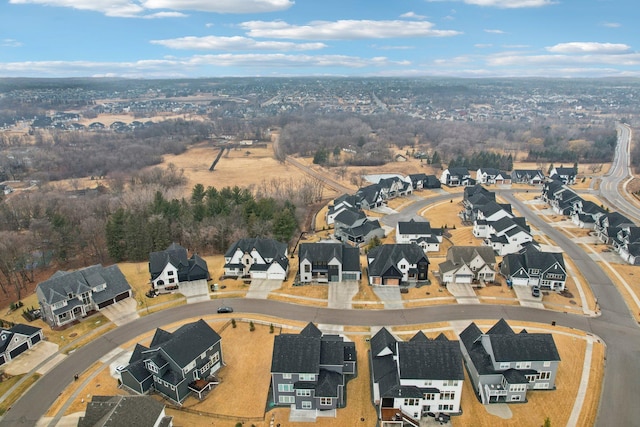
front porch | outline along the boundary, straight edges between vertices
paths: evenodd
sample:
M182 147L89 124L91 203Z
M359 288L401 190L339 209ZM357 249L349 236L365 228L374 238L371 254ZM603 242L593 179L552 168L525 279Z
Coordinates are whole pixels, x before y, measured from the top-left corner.
M213 388L220 383L219 379L215 377L209 377L206 379L200 379L196 380L188 385L189 390L196 394L199 400L203 400L206 396Z

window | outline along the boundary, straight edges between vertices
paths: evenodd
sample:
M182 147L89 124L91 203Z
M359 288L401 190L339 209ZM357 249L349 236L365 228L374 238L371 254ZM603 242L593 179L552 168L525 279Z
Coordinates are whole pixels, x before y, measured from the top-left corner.
M425 393L424 395L424 399L427 400L435 400L435 394L433 393Z
M293 392L293 384L278 384L278 392Z
M305 264L304 267L304 272L308 273L311 272L311 265L307 264Z
M451 391L444 391L446 392L442 392L440 395L441 400L454 400L455 398L455 392Z
M312 403L309 401L302 401L301 404L302 409L312 409Z
M544 363L543 361L543 366L545 367L549 367L551 366L551 362L549 361L545 361Z
M279 403L282 404L291 404L295 403L295 397L293 396L279 396Z
M443 386L456 386L458 385L458 381L456 380L444 380L443 382Z
M296 390L296 395L299 396L311 396L311 390L307 389L298 389L300 390Z
M424 386L432 386L432 380L427 380L425 381L424 382Z
M438 410L441 411L452 411L453 409L453 405L446 404L444 405L438 405Z
M220 357L219 354L219 352L214 353L211 357L211 361L214 363L218 362Z
M314 381L315 379L315 374L300 374L299 376L299 380L302 381Z
M407 398L405 399L404 400L404 405L407 406L415 406L419 405L420 401L420 399L414 398Z
M174 271L169 271L167 272L168 276L172 276L174 275Z
M500 365L500 369L509 369L510 367L510 363L508 362L501 362Z
M531 368L531 362L517 362L516 365L516 369L527 369Z
M526 385L524 384L513 384L509 386L509 391L514 392L522 392L526 391Z
M283 375L282 373L282 378L285 379L291 379L291 373L284 373Z
M324 397L320 398L320 405L324 406L328 406L332 404L332 398L328 397Z
M169 278L168 281L168 283L174 283L175 281L175 279L173 278Z
M512 395L511 397L511 401L520 401L521 399L521 395Z
M536 378L537 380L537 375L525 375L526 379L530 382L535 382Z
M541 380L546 380L550 379L550 376L551 372L547 371L543 371L538 374L538 378Z
M154 363L150 362L147 365L147 369L152 372L155 373L159 373L158 368Z

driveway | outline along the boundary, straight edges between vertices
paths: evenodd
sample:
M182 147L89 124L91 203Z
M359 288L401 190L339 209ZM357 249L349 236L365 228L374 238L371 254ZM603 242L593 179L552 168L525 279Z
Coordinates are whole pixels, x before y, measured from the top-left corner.
M328 285L328 308L348 309L352 308L352 299L357 293L359 289L359 285L357 281L346 281L342 282L330 282Z
M268 295L271 291L279 289L282 285L282 280L264 279L252 279L250 287L246 295L246 298L267 299Z
M397 286L373 286L373 290L374 292L384 304L384 309L403 309L403 304L399 287Z
M459 283L448 283L446 287L449 292L455 297L458 304L479 304L480 302L471 284Z
M41 341L6 364L1 366L7 374L14 376L28 373L36 366L38 366L58 351L58 345L47 341ZM47 370L39 371L40 374L44 374Z
M138 318L137 308L138 302L134 297L130 297L106 307L99 312L104 315L112 322L116 325L120 326Z
M180 283L179 288L179 292L185 296L187 300L187 304L210 300L207 282L205 279L201 280Z
M531 293L531 288L528 286L514 286L512 287L515 292L521 306L542 309L546 308L542 302L542 291L540 297L533 297Z

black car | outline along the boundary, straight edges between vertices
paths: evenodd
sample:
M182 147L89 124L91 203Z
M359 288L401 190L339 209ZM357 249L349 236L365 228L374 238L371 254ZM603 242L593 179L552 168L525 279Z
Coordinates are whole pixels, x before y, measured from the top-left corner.
M222 306L217 308L217 313L231 313L233 312L233 308L228 306Z

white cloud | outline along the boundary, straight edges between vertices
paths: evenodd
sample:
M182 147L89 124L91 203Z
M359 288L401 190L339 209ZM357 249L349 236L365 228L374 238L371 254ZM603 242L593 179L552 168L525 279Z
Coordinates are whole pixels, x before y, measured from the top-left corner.
M380 45L374 44L369 46L372 47L370 48L381 50L408 50L415 49L415 46L401 45Z
M17 40L9 38L5 38L0 41L0 46L7 47L21 47L22 45L22 43Z
M400 15L401 18L410 19L412 19L423 20L427 18L426 16L417 14L415 12L411 11Z
M574 55L566 55L562 54L552 55L528 55L516 54L512 52L505 52L487 57L487 63L494 67L517 66L554 66L571 67L575 68L577 65L594 66L602 65L624 67L640 65L640 53L632 53L616 55L604 54Z
M181 17L185 15L173 15L169 12L152 13L148 15L144 13L157 9L180 10L188 10L218 13L250 13L273 12L287 9L294 4L294 0L158 0L29 0L8 0L13 4L36 4L48 6L65 7L81 10L99 12L111 17L150 17L154 18L165 17Z
M453 1L460 1L466 4L475 5L485 7L510 8L524 8L548 6L557 3L553 0L450 0ZM447 1L449 0L426 0L429 2L436 2Z
M601 25L601 26L609 28L619 28L623 26L619 23L613 22L603 22Z
M199 37L189 36L174 39L156 40L151 40L151 43L164 46L173 49L210 50L226 50L231 51L254 50L268 50L291 51L316 50L325 48L327 45L323 43L298 43L274 41L257 41L254 39L238 36L232 37L225 37L211 36Z
M150 9L158 9L189 10L220 13L258 13L280 11L290 8L294 4L294 0L147 0L142 2L144 7Z
M549 52L556 53L561 53L565 54L576 53L603 54L618 54L628 52L630 49L629 45L623 44L589 42L570 42L568 43L561 43L546 48Z
M241 23L240 27L248 31L248 36L255 37L324 40L344 40L412 37L445 37L459 35L460 32L452 30L437 30L433 29L434 24L426 21L412 21L394 20L384 21L362 20L340 20L338 21L315 21L305 25L297 25L289 24L283 21L250 21Z
M479 48L489 48L493 46L492 44L475 44L474 47Z
M180 12L158 12L156 13L150 14L142 16L143 18L148 19L169 18L182 18L187 17L189 16L185 14Z
M484 32L492 34L504 34L506 33L502 30L496 29L485 29Z

